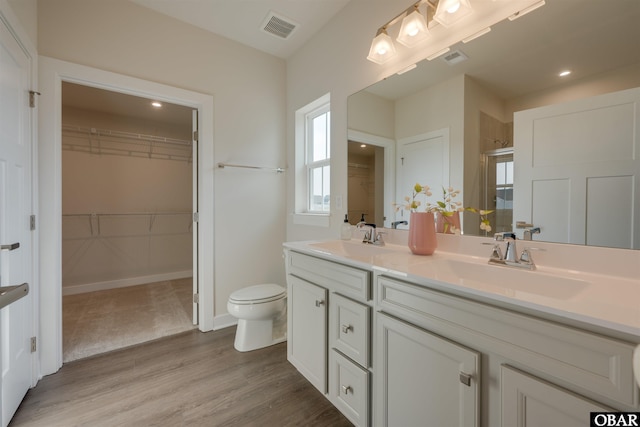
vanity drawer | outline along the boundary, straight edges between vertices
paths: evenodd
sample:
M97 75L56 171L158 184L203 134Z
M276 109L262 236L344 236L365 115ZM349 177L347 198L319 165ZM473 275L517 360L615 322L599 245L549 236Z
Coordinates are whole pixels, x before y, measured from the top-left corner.
M329 396L332 403L356 426L369 426L369 401L370 379L369 372L351 361L336 350L330 350L330 356L329 379Z
M348 296L354 298L366 301L370 299L371 291L371 273L368 271L291 251L289 257L289 273L303 279Z
M337 294L332 294L330 304L330 347L338 350L351 359L366 368L370 366L370 337L371 333L370 328L371 308Z
M639 407L638 387L633 384L632 361L633 344L625 342L539 318L472 301L385 276L378 276L376 309L391 314L434 332L490 353L495 353L517 362L525 369L548 380L598 400L618 402L631 408Z

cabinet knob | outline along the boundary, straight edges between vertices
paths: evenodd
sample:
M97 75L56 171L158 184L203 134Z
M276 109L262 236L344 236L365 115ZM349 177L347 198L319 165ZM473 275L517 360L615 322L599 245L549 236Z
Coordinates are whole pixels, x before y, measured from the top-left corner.
M351 325L342 325L341 328L342 332L346 334L347 333L351 330L352 332L353 330L353 326Z
M463 372L460 372L459 377L460 382L465 385L469 387L471 386L471 382L472 376Z
M342 385L341 387L343 394L347 394L351 392L353 395L353 390L351 386Z
M315 302L315 306L318 307L322 306L326 303L325 302L324 300L316 300Z

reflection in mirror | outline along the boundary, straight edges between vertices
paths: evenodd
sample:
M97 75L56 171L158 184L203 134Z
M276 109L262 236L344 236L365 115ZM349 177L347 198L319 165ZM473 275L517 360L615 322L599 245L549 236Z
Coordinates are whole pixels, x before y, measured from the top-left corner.
M382 227L384 222L384 148L379 146L349 140L348 147L348 192L349 196L348 211L349 222L355 226L362 218L368 223L372 223Z
M547 241L638 248L638 237L626 238L626 243L611 243L605 238L594 238L596 232L611 235L602 224L590 225L587 210L595 204L594 195L612 194L611 187L629 189L624 206L635 213L620 216L640 230L640 201L633 187L640 187L637 160L622 171L608 169L607 174L625 176L610 181L586 176L581 183L563 176L538 176L536 185L545 189L541 197L528 196L538 204L524 210L517 209L523 196L519 192L518 180L525 168L521 167L523 136L533 134L514 131L526 116L517 112L578 102L588 103L597 96L640 87L640 50L637 45L640 35L640 2L633 0L610 1L605 8L600 0L561 1L550 0L542 7L513 22L506 20L493 26L492 31L470 42L451 46L452 54L430 61L424 60L407 74L391 76L348 98L348 131L392 141L390 151L400 141L444 129L450 133L448 185L461 190L465 206L496 210L491 219L493 232L513 228L522 239L524 229L514 226L519 222L541 228L540 234L529 234L532 238ZM590 165L613 147L626 159L640 150L640 137L636 132L628 140L614 141L613 133L624 138L635 125L627 123L611 134L611 126L598 145L567 149L563 157L572 161L572 152L584 154L584 169L595 170ZM400 202L411 189L399 184L399 171L391 174L385 171L385 215L385 227L398 219L395 212L386 208L389 203ZM544 141L547 153L552 156L563 144L562 129L554 124L546 128L551 139ZM573 225L552 219L546 224L534 223L543 211L551 214L562 204L564 218L581 218ZM572 106L584 120L569 129L596 129L602 118L589 119L588 108ZM478 215L464 213L463 234L480 235ZM576 195L565 192L579 185L585 187L582 194L590 194L591 202L581 195L582 205L574 202ZM603 202L610 210L599 209L600 218L611 217L611 203L619 203L614 199ZM589 230L591 235L575 237L574 230ZM558 77L563 68L573 71L568 76ZM446 58L464 58L458 62L447 62ZM395 193L389 196L386 189L394 189ZM398 165L399 159L394 158L390 163ZM640 101L630 101L632 105L639 105ZM612 113L613 120L622 116ZM624 230L616 230L623 238ZM539 124L539 117L530 122Z

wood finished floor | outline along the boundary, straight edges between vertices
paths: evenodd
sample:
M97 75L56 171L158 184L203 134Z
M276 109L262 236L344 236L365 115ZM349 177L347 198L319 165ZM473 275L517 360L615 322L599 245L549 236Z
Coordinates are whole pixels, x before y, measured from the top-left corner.
M121 350L67 363L55 374L43 378L34 389L30 390L9 425L13 427L26 426L68 427L75 426L107 427L120 426L330 426L350 426L349 421L286 360L286 343L251 352L241 353L233 349L234 327L207 333L191 331Z

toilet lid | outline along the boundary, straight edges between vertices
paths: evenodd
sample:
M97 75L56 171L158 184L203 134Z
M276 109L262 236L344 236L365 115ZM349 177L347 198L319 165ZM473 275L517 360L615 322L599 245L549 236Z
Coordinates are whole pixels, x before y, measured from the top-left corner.
M242 303L246 304L251 303L266 302L278 299L282 297L286 294L286 289L276 284L260 284L241 289L236 291L231 294L229 299L231 302Z

